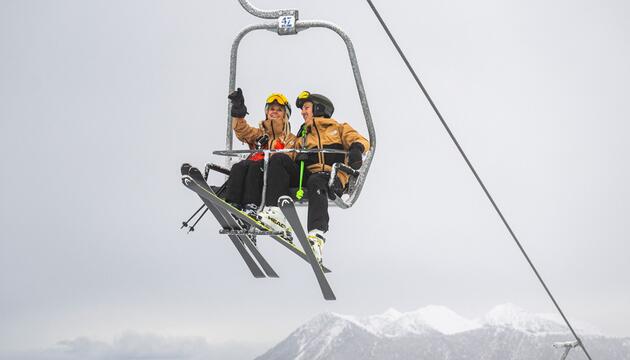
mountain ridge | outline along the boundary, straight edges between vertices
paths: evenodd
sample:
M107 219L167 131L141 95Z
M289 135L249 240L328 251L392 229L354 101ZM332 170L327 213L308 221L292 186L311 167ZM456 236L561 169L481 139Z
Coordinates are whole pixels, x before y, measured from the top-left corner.
M361 317L331 313L319 314L298 328L282 341L255 360L297 359L320 360L350 359L357 358L372 360L399 359L454 360L476 359L493 360L550 359L559 358L564 350L553 348L552 343L573 340L573 336L565 325L557 321L551 315L530 313L513 304L503 304L495 307L478 320L467 319L444 306L430 305L414 311L403 313L391 308L380 314ZM630 360L630 338L609 338L589 329L579 333L592 355L610 360ZM567 360L587 359L578 347L572 350Z

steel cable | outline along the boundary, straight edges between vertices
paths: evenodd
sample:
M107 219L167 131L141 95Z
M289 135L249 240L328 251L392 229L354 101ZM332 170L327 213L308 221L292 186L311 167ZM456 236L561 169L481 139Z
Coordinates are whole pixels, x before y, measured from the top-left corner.
M566 324L589 360L593 360L592 359L583 343L574 330L567 318L564 314L554 297L526 252L488 190L455 137L424 86L420 80L387 26L377 10L371 0L366 0L395 47L413 77L432 107L442 124L459 151L489 200L515 242L532 269Z

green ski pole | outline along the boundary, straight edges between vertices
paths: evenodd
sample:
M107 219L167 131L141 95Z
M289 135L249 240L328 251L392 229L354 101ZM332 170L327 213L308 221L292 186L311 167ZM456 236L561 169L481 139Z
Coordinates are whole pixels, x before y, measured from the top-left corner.
M302 188L303 179L304 165L304 161L303 159L300 163L300 175L298 191L296 193L296 199L301 200L304 194L304 192ZM306 143L305 136L306 138L306 128L304 125L301 129L301 133L300 136L302 139L303 147L305 147Z
M299 185L298 189L296 193L296 198L299 200L301 200L304 194L304 192L302 188L303 177L304 167L304 161L301 161L300 164L300 174Z

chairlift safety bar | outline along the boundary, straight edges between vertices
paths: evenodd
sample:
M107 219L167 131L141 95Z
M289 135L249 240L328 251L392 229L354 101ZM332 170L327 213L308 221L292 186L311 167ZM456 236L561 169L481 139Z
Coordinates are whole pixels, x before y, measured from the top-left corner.
M215 155L226 156L240 156L245 154L262 153L271 153L269 154L278 153L320 153L343 154L347 154L348 152L344 150L332 149L276 149L272 150L264 149L255 149L249 150L245 149L243 150L219 150L211 152Z
M276 149L272 150L264 149L259 149L257 150L223 150L213 151L214 155L226 156L230 157L241 156L245 154L263 153L263 182L261 202L259 206L260 210L264 207L266 199L268 165L271 154L276 153L322 153L347 154L347 151L335 149ZM341 170L356 178L360 177L360 171L341 163L336 163L332 166L332 170L330 173L328 183L331 187L338 171ZM303 201L299 201L294 204L298 206L303 206L305 205ZM344 199L339 199L338 196L332 204L336 204L337 199L344 201Z

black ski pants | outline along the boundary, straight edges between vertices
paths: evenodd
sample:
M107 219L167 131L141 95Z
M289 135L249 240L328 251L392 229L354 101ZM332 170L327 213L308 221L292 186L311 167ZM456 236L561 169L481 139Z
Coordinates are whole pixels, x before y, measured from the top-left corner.
M248 204L260 205L262 193L263 175L263 161L244 160L233 165L230 172L227 183L226 201L230 203L238 205L242 207Z
M306 173L306 186L309 198L308 215L307 227L308 231L318 229L324 232L328 231L329 227L328 196L329 189L328 184L330 174L327 172L320 172L316 173Z
M265 202L265 206L278 206L278 198L284 195L289 195L289 191L290 187L297 187L299 184L299 167L289 156L283 153L277 153L269 158L267 173L267 188Z
M277 153L270 158L267 173L267 188L265 206L277 206L278 198L284 195L290 195L288 189L298 187L299 183L299 167L287 154ZM309 199L307 229L309 231L316 229L324 231L328 231L329 222L328 203L328 187L329 173L325 172L311 173L307 170L305 170L303 181L308 192Z

